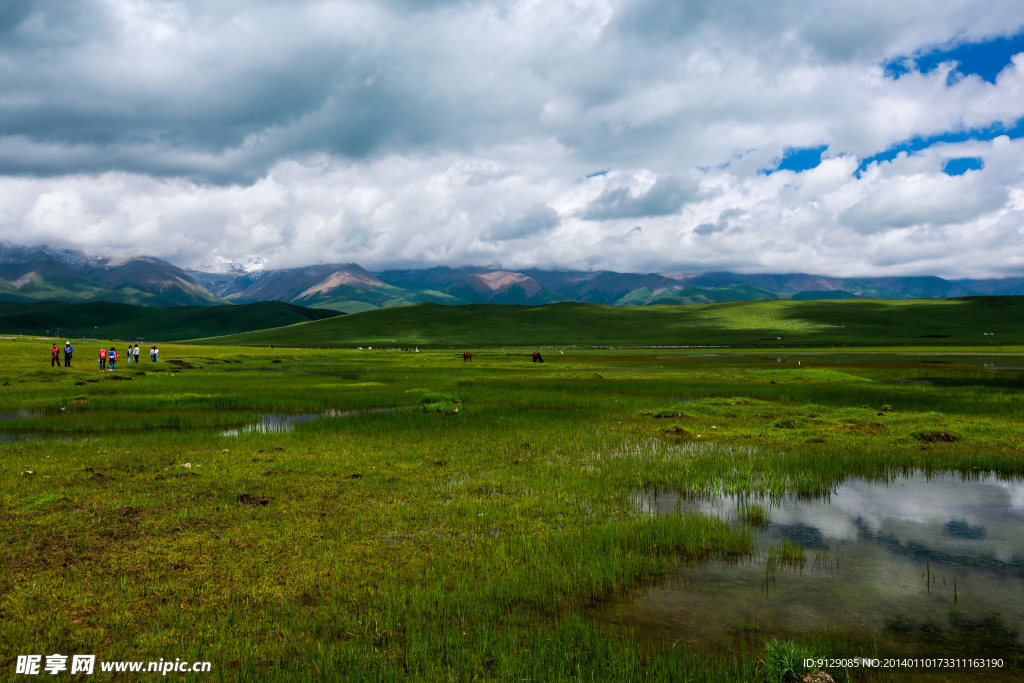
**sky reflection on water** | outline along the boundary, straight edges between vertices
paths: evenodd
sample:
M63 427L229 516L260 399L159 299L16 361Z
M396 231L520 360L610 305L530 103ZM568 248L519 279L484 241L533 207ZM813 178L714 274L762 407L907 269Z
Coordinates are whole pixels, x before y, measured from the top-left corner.
M603 614L609 622L699 645L724 644L734 638L742 624L754 624L764 635L798 633L831 628L876 638L887 653L983 654L977 650L1020 649L1024 618L1024 481L1001 481L992 475L965 481L959 475L915 473L887 484L848 479L825 499L801 502L790 496L780 501L754 501L769 510L770 522L758 535L758 554L735 564L715 562L680 569L666 584L614 604ZM655 514L694 510L739 523L742 502L733 497L691 501L672 493L641 496L640 509ZM783 539L804 547L809 561L802 567L770 567L766 551Z
M371 410L348 410L342 411L334 410L312 413L293 414L281 413L264 414L259 416L259 421L242 427L221 431L222 436L236 436L247 433L282 433L292 431L296 425L308 423L325 418L352 416L365 413L391 413L394 409L373 409Z

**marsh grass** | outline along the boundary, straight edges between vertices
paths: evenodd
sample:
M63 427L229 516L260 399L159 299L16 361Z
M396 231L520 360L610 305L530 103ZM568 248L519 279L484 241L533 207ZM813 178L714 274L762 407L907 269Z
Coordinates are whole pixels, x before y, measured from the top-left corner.
M762 644L756 641L718 652L611 630L593 616L595 608L670 574L679 562L734 561L755 552L746 528L685 511L650 516L637 507L636 490L663 490L689 497L728 494L744 497L824 496L850 475L881 481L912 471L958 471L969 477L991 472L1006 478L1024 473L1014 392L884 384L845 372L690 365L665 367L651 353L560 354L541 366L495 354L464 364L453 354L163 346L161 359L180 359L193 369L132 367L132 381L110 380L90 364L59 372L4 361L0 411L39 410L46 416L4 421L3 430L74 435L71 441L23 441L1 444L0 506L6 535L0 550L0 643L5 653L95 652L101 659L210 659L223 680L755 680ZM222 435L223 427L249 424L262 414L336 412L286 432ZM817 653L842 652L843 636L807 633ZM774 555L778 567L809 561L801 548L781 543ZM921 441L909 435L918 430L956 431L960 442ZM0 360L23 359L29 344L0 341ZM423 405L467 405L451 420L424 413ZM752 527L769 517L753 503L741 514ZM686 437L665 436L666 421L686 429ZM669 408L684 414L665 421L652 414ZM792 430L772 427L783 419L795 420Z
M433 392L424 394L418 403L423 413L430 413L453 414L458 412L461 402L455 395Z
M765 643L763 656L760 661L760 666L766 683L798 683L809 670L803 663L804 659L815 657L813 651L790 640L781 640L773 637Z
M767 527L770 522L770 514L766 506L744 500L738 507L738 516L742 523L753 528L761 529Z

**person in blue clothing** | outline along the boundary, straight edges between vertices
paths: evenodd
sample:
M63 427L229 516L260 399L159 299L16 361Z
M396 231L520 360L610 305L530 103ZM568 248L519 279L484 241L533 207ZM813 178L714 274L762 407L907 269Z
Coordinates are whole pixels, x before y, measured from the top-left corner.
M108 367L109 371L115 371L115 363L117 359L117 353L115 348L111 347L108 353Z
M68 340L63 347L64 359L64 367L70 367L73 352L73 348Z

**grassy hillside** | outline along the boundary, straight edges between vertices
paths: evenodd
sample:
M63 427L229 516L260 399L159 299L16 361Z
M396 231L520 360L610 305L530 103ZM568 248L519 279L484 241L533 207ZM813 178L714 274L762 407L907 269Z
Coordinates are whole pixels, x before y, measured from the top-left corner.
M355 313L380 308L411 305L430 302L448 305L461 305L467 302L444 293L427 290L415 292L410 292L396 287L360 288L341 286L326 294L319 294L302 300L301 305L313 308L326 308L347 313Z
M789 298L796 301L825 300L845 299L858 298L855 294L841 290L810 290L806 291L801 291L794 294Z
M662 289L655 293L647 288L643 288L636 290L614 302L617 306L638 305L686 305L720 303L735 301L769 300L780 298L775 293L745 285L732 285L727 287L717 288L700 288L690 287L678 290L670 289Z
M1024 339L1024 329L1019 316L1024 310L1024 297L979 297L958 299L926 300L750 301L694 306L615 307L573 303L562 303L536 307L481 305L450 307L430 304L378 310L288 327L203 340L207 344L268 345L311 347L383 345L419 346L446 345L475 347L509 345L658 345L760 347L799 346L908 346L956 345L979 346L1020 344Z
M185 306L174 308L153 308L106 302L84 303L45 302L41 303L0 303L0 334L32 334L78 338L140 339L170 341L209 336L220 333L230 334L285 326L337 316L337 311L305 308L280 302L264 302L245 305L199 306Z

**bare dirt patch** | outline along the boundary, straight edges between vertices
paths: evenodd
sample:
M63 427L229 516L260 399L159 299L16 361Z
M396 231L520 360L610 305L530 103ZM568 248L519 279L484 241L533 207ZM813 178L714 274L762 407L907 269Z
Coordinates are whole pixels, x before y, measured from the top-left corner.
M249 493L243 493L238 496L237 500L244 505L253 506L266 506L271 502L271 498L257 496Z

